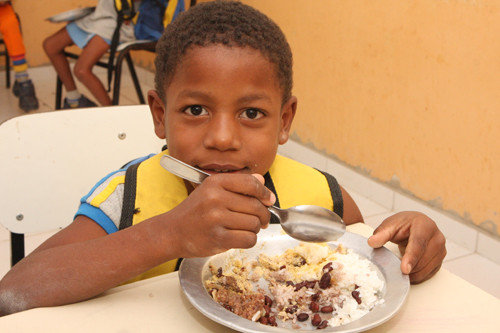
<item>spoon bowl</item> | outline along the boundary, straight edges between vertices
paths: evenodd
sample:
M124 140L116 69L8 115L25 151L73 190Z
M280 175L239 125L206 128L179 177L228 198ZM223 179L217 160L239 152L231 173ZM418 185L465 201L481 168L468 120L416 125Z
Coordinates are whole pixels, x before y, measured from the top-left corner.
M341 217L332 211L322 207L313 205L301 205L283 209L273 206L267 207L269 211L279 219L282 227L287 234L296 239L307 242L323 242L334 241L341 237L345 232L345 225ZM189 165L168 155L164 155L161 160L161 164L164 168L177 176L192 182L199 184L210 174Z

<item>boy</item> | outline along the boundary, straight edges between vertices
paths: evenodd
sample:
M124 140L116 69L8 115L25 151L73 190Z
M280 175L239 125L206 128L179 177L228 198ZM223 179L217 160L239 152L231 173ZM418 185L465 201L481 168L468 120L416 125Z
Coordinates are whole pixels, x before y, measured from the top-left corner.
M266 207L275 203L285 207L296 203L322 205L339 213L347 224L363 221L359 209L346 191L337 184L334 178L308 167L276 155L278 145L286 143L298 101L292 94L292 58L289 46L280 29L262 13L237 2L217 1L196 5L168 26L157 47L155 90L149 92L148 99L157 136L167 140L169 147L167 151L131 162L127 167L105 177L84 198L72 224L52 237L12 269L0 283L0 315L41 306L53 306L88 299L123 282L165 273L175 269L179 258L209 256L234 248L250 248L257 242L259 229L267 227L271 216ZM388 241L397 242L404 253L400 269L415 283L425 280L438 270L445 255L444 238L433 221L420 213L402 212L384 221L368 242L378 248ZM195 185L184 181L161 168L159 161L165 153L212 174L201 185ZM311 185L318 190L303 195Z

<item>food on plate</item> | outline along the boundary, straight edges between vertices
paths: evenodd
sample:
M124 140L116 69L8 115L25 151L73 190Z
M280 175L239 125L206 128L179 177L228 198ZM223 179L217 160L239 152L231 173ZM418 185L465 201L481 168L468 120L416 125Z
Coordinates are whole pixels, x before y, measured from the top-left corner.
M222 265L216 266L211 262L209 266L211 277L205 281L205 287L214 300L228 310L244 318L267 325L290 327L296 329L333 327L349 323L365 315L375 306L384 302L381 296L385 283L373 264L367 259L340 245L334 249L327 244L302 243L277 255L259 254L257 259L249 259L244 250L236 250L226 259Z

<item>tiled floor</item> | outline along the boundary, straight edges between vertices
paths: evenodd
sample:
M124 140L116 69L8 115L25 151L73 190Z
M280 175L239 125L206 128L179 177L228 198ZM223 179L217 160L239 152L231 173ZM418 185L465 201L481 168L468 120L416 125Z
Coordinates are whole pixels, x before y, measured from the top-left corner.
M291 142L280 149L281 153L334 174L337 178L347 189L359 206L367 224L376 227L394 211L398 211L402 209L413 209L422 210L436 220L447 237L447 254L443 267L500 299L500 285L498 281L500 274L500 264L488 258L488 253L495 253L499 248L499 242L479 233L473 229L465 227L460 223L438 212L434 212L420 203L415 202L360 175L339 163L328 159L297 143ZM35 84L37 93L40 103L40 109L34 112L50 112L54 109L55 91L55 74L50 66L29 69ZM13 96L11 91L5 88L5 72L0 71L0 124L6 120L24 114L17 106L18 99ZM9 269L10 261L9 232L0 226L0 278ZM129 77L125 70L121 92L120 104L129 105L139 103ZM53 233L30 235L26 236L26 248L27 254ZM150 72L143 70L138 70L144 93L153 86L153 76ZM99 76L105 77L104 70L99 69ZM6 195L0 188L0 196ZM85 89L81 88L82 92L86 93ZM4 141L0 144L9 144ZM478 253L487 254L483 256Z

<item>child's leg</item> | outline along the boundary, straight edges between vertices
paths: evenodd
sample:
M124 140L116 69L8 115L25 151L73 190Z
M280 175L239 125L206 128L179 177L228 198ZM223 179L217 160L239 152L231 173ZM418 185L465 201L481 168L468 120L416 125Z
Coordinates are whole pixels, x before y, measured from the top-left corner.
M0 6L0 32L2 33L7 50L12 61L16 80L13 89L14 94L19 98L19 107L25 111L28 111L38 109L39 104L36 95L34 86L28 75L28 68L25 56L25 49L19 25L19 22L10 4Z
M17 78L21 80L25 80L28 78L27 67L25 56L25 48L22 37L17 18L11 6L8 4L6 5L0 6L0 32L2 33L9 56L13 61L14 69Z
M94 36L84 48L75 65L74 69L74 73L78 80L84 84L102 106L111 105L111 100L103 84L98 77L93 74L92 69L96 63L109 49L109 45L105 40L98 36Z
M72 75L68 60L67 59L63 52L66 47L74 44L68 33L65 27L55 33L44 40L43 45L44 50L55 69L64 86L67 91L72 91L76 90L76 85Z

